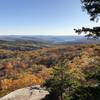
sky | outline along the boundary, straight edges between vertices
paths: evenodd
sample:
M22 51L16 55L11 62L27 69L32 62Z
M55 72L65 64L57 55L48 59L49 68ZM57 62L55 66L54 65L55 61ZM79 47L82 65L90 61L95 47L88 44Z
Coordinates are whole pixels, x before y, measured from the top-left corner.
M91 27L96 25L99 23L91 22L90 23L89 16L85 13L87 12L82 12L80 0L0 0L0 35L77 35L75 34L73 29L75 28L79 28L83 26L86 26Z

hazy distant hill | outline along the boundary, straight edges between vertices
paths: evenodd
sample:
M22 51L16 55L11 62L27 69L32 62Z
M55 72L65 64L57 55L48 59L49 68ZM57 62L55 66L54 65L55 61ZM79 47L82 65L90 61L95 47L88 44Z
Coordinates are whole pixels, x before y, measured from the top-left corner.
M0 40L11 41L20 41L18 40L24 41L22 40L27 41L33 41L47 43L100 43L100 39L95 40L91 39L93 40L88 40L83 36L23 36L15 35L12 35L8 36L0 36Z

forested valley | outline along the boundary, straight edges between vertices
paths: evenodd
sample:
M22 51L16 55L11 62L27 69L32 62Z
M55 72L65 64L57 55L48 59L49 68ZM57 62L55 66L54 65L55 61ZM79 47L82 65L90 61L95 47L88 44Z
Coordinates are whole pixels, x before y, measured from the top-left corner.
M9 46L13 46L11 47L13 48L14 45L10 44L6 42L2 43L1 41L0 46L0 95L1 97L17 89L34 85L38 85L45 86L50 93L50 95L48 95L46 99L49 100L99 100L100 98L100 44L62 44L58 45L58 44L47 47L44 46L32 49L27 48L25 44L20 47L25 49L20 49L16 47L15 49L9 49ZM21 42L19 42L20 46Z

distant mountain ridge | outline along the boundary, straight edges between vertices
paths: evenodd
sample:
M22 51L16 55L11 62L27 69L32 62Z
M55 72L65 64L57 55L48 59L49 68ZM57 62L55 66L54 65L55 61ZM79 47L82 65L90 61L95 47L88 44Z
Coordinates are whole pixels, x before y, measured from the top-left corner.
M95 40L91 39L93 40L86 40L88 39L83 36L30 36L26 35L28 36L13 35L9 35L7 36L0 36L0 40L9 41L17 41L21 40L22 42L22 40L27 41L35 41L39 42L54 43L74 43L72 42L77 43L89 43L87 42L92 43L100 43L100 39Z

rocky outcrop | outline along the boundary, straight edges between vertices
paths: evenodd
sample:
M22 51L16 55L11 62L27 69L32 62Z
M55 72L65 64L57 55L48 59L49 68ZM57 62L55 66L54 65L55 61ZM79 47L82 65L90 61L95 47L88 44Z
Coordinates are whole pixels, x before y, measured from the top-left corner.
M12 92L9 94L1 98L0 99L1 100L40 100L46 97L47 94L48 96L49 92L44 89L46 88L41 88L41 87L37 85L38 86L34 86L25 88L19 89L13 92Z

